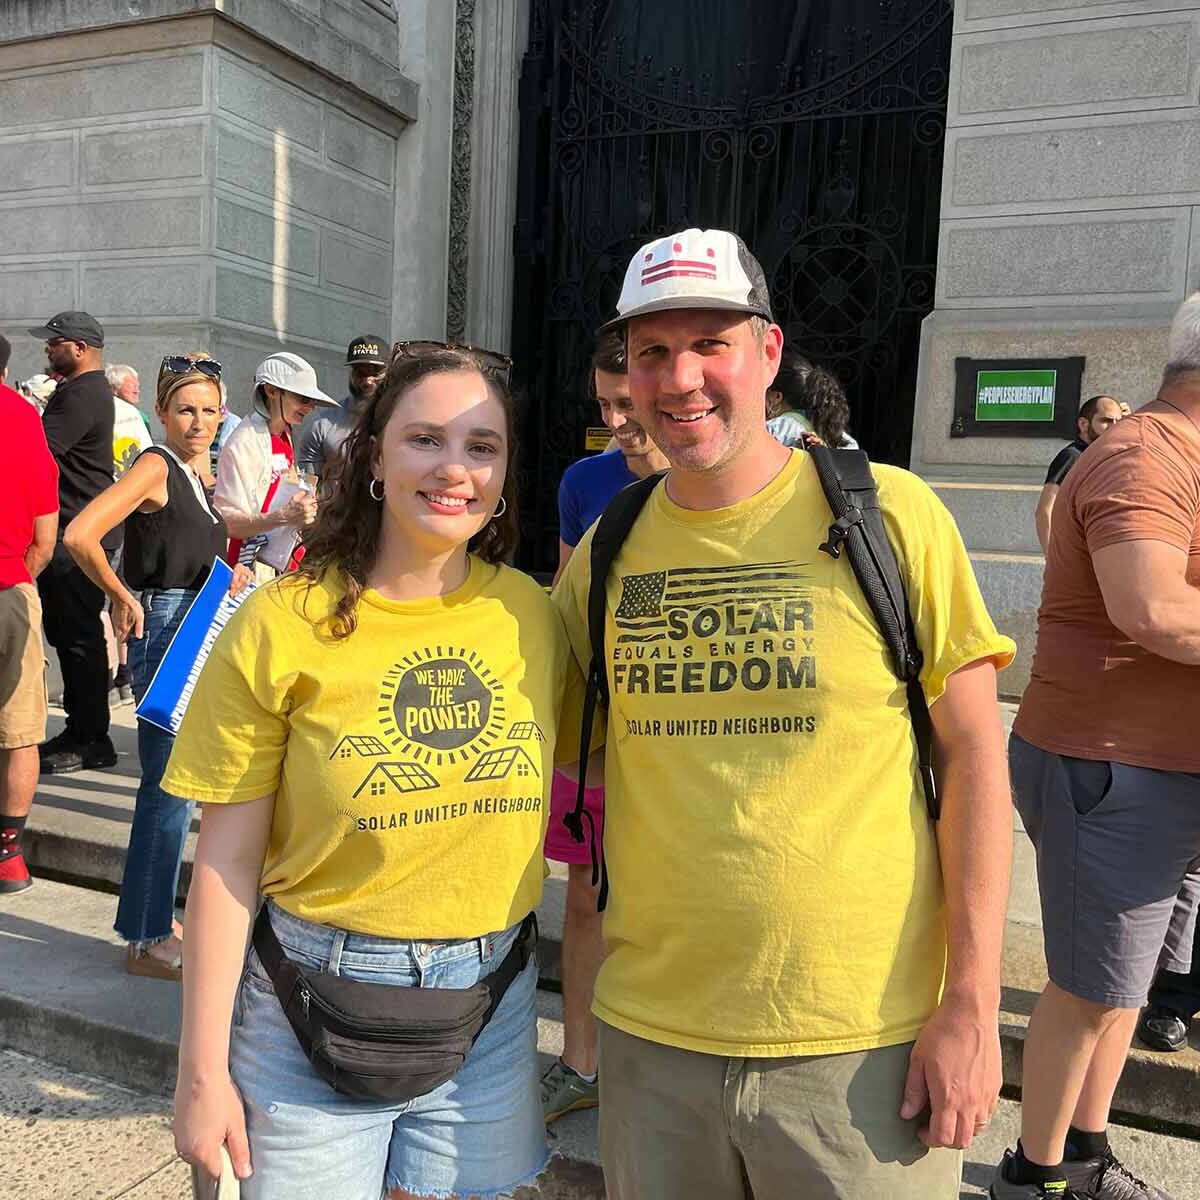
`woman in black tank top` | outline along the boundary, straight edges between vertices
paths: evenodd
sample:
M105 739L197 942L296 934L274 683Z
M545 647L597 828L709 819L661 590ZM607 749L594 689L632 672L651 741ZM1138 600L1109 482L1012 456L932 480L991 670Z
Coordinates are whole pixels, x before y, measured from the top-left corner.
M87 576L109 596L113 628L118 640L129 639L129 658L135 698L141 700L171 640L211 570L214 559L224 559L227 545L226 525L209 500L209 452L220 420L219 364L201 355L164 358L160 372L155 406L165 434L163 443L144 450L119 481L102 493L71 522L63 540ZM181 973L181 932L174 918L174 904L183 849L191 823L193 805L164 793L159 785L174 741L168 732L139 718L138 747L141 772L115 927L130 945L125 968L134 975L178 979ZM100 541L124 521L123 582L111 568ZM249 579L249 572L239 566L230 591L236 595Z

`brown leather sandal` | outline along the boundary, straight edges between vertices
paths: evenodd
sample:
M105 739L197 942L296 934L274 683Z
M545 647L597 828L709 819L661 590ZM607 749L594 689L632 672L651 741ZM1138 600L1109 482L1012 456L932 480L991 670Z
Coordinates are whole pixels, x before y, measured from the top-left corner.
M151 954L148 949L140 949L132 944L128 947L125 962L126 972L135 976L179 982L182 978L182 953L177 954L173 960L166 960Z

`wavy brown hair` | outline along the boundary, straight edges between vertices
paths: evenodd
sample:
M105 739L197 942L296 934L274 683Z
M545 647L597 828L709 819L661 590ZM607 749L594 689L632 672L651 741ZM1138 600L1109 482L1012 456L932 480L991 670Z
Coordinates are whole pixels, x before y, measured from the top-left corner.
M380 439L400 399L424 379L439 374L470 372L480 375L502 405L505 415L507 450L506 472L502 495L507 507L500 517L491 519L466 545L469 552L492 564L510 560L516 549L519 533L517 506L516 433L514 403L506 382L467 351L448 348L412 356L395 357L374 396L360 411L356 424L322 485L323 498L315 524L304 534L305 555L297 573L314 585L332 571L340 575L345 588L329 621L333 638L347 638L357 626L357 606L378 551L383 505L371 497L373 439Z

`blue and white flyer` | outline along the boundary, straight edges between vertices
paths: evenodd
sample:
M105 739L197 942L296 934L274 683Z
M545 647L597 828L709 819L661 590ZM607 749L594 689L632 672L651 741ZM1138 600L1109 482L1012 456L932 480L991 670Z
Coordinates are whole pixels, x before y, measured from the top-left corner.
M235 597L228 596L233 571L223 560L216 559L208 577L179 626L142 700L136 709L136 716L172 734L176 734L202 668L220 631L253 588L251 583Z

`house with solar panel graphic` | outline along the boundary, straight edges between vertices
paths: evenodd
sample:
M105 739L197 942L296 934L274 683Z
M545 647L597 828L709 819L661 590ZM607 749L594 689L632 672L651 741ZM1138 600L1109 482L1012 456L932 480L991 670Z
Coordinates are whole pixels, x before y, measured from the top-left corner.
M509 737L514 741L520 741L533 740L543 744L546 740L545 736L536 722L531 720L513 722L509 732Z
M465 777L465 782L492 781L506 778L514 772L518 778L539 778L541 773L538 765L521 745L509 745L495 748L484 753L472 767ZM538 736L542 736L539 729Z
M346 735L341 738L335 746L329 758L349 759L356 756L365 757L378 757L388 754L388 746L378 737L366 735Z
M372 797L382 797L393 791L400 793L408 793L436 788L440 781L419 763L396 761L376 764L353 793L353 798L357 798L365 791Z

